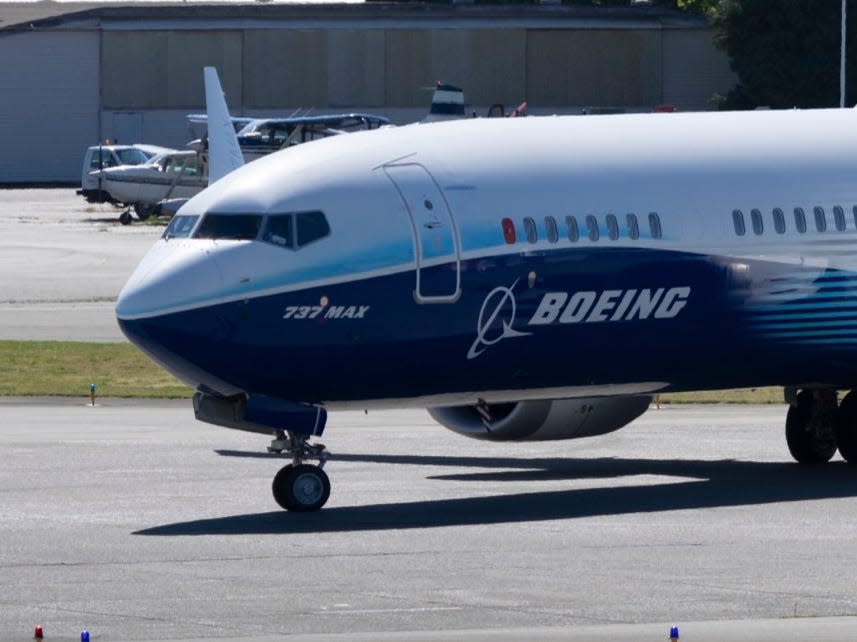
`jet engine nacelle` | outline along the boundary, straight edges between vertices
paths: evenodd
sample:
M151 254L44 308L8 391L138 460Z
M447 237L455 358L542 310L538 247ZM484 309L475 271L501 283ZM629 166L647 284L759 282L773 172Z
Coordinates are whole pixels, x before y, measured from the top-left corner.
M429 408L428 412L434 419L447 428L464 436L492 441L531 441L573 439L605 434L619 429L645 412L651 402L651 396L625 396L621 397L582 398L550 400L530 400L508 403L489 404L480 410L487 410L487 422L477 405Z

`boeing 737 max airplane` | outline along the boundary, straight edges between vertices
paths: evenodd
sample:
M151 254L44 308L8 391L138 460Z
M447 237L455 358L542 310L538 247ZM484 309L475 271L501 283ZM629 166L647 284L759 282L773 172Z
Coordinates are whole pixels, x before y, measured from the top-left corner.
M420 406L455 433L490 440L572 439L615 431L643 413L656 393L774 385L786 387L788 448L800 463L827 462L838 448L845 459L857 463L857 393L838 401L836 391L857 388L857 111L821 110L487 119L416 125L334 137L273 154L228 174L186 204L128 281L117 302L116 315L125 334L155 361L195 389L194 408L198 420L274 435L273 447L294 459L274 478L274 499L289 510L318 510L328 498L331 485L321 467L328 457L324 447L310 441L324 429L327 409Z

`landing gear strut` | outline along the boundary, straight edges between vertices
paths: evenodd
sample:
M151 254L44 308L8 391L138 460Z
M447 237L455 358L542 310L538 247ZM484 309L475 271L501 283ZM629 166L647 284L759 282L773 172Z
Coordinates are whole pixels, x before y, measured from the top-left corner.
M796 461L802 464L818 464L828 462L837 450L836 427L838 415L836 392L832 390L822 389L818 390L802 390L795 398L788 411L786 421L786 439L789 450Z
M322 469L330 456L324 445L307 443L310 437L321 437L326 424L327 413L324 407L263 395L239 395L224 397L197 390L193 398L194 413L197 419L208 423L256 433L275 434L275 438L268 449L271 453L283 454L291 458L293 462L280 470L273 480L272 489L275 500L282 507L290 511L305 512L319 510L329 498L331 487L329 479ZM318 465L305 463L318 460ZM290 430L284 431L282 426L288 426Z
M323 468L330 455L323 444L309 444L307 435L289 431L288 436L280 430L269 448L269 452L282 453L292 457L292 463L282 468L273 479L272 490L275 501L284 509L296 512L307 512L319 510L329 498L331 487L329 479ZM319 465L303 463L307 460L319 460Z

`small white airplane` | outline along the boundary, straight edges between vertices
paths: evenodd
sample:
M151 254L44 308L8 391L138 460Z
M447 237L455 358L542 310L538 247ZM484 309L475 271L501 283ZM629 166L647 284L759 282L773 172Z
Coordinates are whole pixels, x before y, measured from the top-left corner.
M228 427L274 434L273 448L293 458L272 483L275 500L288 510L317 510L329 497L325 448L309 441L324 430L328 409L420 406L456 433L487 440L573 439L615 431L643 413L658 392L783 385L787 396L786 441L796 461L824 463L838 450L848 462L857 462L857 393L849 392L839 404L836 391L857 389L857 114L853 109L456 120L334 137L273 154L238 169L187 202L126 284L116 304L117 320L129 340L193 389L196 418Z
M159 202L168 199L187 199L199 193L208 183L206 160L200 153L188 150L172 150L157 155L140 165L121 165L92 172L91 176L100 182L102 190L107 193L114 202L123 203L132 207L139 220L144 220L155 213ZM131 221L130 211L125 211L119 218L125 225Z

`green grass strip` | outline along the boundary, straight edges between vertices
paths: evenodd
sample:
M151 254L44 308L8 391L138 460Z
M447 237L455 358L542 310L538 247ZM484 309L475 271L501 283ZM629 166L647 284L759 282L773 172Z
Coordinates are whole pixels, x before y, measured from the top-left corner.
M0 396L52 396L89 397L89 383L95 383L97 396L147 398L186 398L191 396L193 391L160 368L129 343L104 343L29 341L0 341ZM774 404L783 403L782 388L771 387L754 389L665 394L660 396L660 404L703 403Z
M733 389L713 391L706 391L679 393L672 393L660 395L660 404L667 404L785 404L783 387L763 387L750 389Z
M0 396L71 396L89 397L89 383L95 383L97 396L152 398L184 398L192 395L192 390L161 369L129 343L94 343L38 341L0 341Z

